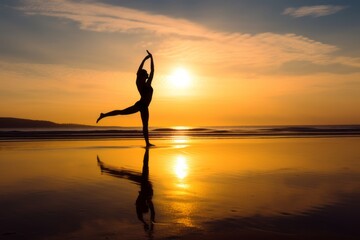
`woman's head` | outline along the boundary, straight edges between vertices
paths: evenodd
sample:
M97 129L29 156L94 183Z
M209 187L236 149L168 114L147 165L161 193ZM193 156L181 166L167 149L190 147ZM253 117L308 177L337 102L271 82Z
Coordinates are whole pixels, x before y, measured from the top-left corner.
M144 79L144 80L148 78L148 74L146 70L142 69L141 69L138 76L143 79Z

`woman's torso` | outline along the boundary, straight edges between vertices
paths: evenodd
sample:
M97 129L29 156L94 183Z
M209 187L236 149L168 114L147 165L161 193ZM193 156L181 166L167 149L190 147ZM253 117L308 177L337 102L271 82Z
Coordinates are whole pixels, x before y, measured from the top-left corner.
M149 85L145 83L146 84L137 84L137 87L139 92L141 96L141 97L140 101L148 106L150 103L152 99L153 92L153 88Z

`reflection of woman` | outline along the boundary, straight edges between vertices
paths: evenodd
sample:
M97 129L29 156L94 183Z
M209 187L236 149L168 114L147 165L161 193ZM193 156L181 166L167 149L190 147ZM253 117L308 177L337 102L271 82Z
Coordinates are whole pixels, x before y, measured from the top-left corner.
M143 164L143 168L141 173L135 171L123 169L118 169L110 166L106 166L99 158L97 158L99 167L100 167L102 173L104 173L114 177L123 178L127 179L140 185L140 191L135 203L136 207L137 216L140 221L143 222L145 230L153 230L153 224L155 220L155 211L154 206L152 200L153 194L153 190L152 185L149 179L149 168L148 164L149 158L149 150L147 147L144 156ZM144 214L150 212L150 218L151 220L150 225L143 219Z
M151 146L153 145L149 142L148 131L149 112L148 107L151 102L153 93L153 89L151 85L153 79L154 71L154 63L152 54L148 50L147 52L148 54L143 60L138 68L136 82L137 88L141 96L140 100L135 103L134 105L122 110L116 110L106 113L101 113L97 121L98 122L103 118L111 116L132 114L140 111L141 115L142 122L143 128L143 133L147 146ZM149 75L148 75L147 71L143 69L144 62L150 58L151 60L151 71Z

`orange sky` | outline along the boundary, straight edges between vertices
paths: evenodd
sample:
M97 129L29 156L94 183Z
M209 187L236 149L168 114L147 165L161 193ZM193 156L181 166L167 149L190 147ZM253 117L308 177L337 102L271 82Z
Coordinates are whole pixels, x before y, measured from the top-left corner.
M240 29L219 28L214 19L214 26L201 19L192 19L180 10L176 14L169 12L157 12L153 9L143 9L132 6L118 6L92 1L77 2L66 0L58 0L53 4L44 1L27 0L8 6L2 5L0 11L10 13L3 17L0 29L11 31L11 35L0 37L4 47L0 48L0 107L2 116L49 120L61 123L95 124L99 113L128 107L140 99L135 85L136 71L148 48L153 53L155 62L154 95L150 108L150 126L270 125L275 124L360 124L360 91L360 66L359 49L349 46L330 38L328 32L316 35L316 29L303 29L299 27L302 21L330 21L321 24L331 24L331 18L342 14L335 11L349 11L350 7L329 9L328 15L314 17L296 15L289 11L268 12L274 15L274 27L287 22L281 31L275 31L271 28L267 29L263 25L253 32ZM100 125L139 126L141 121L138 115L105 118ZM188 84L184 86L174 83L174 77L181 81L188 77ZM175 71L180 68L187 72L188 76L176 76ZM341 26L334 26L331 32L341 31ZM351 39L351 34L343 38Z

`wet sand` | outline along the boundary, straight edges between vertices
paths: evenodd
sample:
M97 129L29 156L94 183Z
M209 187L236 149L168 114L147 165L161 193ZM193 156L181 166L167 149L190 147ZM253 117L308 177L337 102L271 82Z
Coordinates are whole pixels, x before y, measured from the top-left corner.
M157 146L146 151L140 139L62 141L64 140L10 141L0 141L0 166L2 170L0 177L0 239L241 239L358 239L360 235L359 223L360 219L360 137L342 138L333 138L214 139L189 138L183 135L168 139L157 139L153 141ZM137 207L139 196L145 196L146 201L154 206L154 223L151 222L150 211L143 214L143 222L138 218Z

